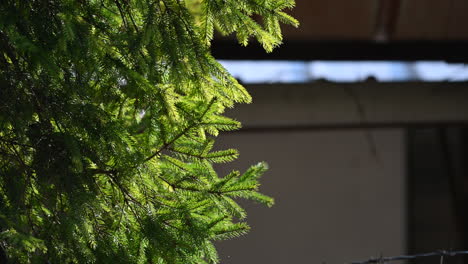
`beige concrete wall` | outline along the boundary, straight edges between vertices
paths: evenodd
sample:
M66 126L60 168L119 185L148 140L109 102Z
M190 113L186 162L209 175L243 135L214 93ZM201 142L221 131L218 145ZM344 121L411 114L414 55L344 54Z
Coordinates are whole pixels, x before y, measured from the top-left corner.
M247 87L253 98L253 104L237 106L233 112L227 114L242 120L244 127L296 126L337 125L384 123L399 123L444 122L468 120L468 83L379 83L371 81L363 83L347 83L318 82L302 84L249 85Z
M255 264L266 263L270 264L301 263L342 263L366 259L371 256L386 255L396 255L406 252L406 231L405 173L403 137L402 130L381 130L372 132L372 137L378 154L377 158L371 150L368 132L360 130L327 132L301 131L261 133L242 132L225 134L220 137L218 143L219 148L233 147L239 149L241 156L237 162L221 166L218 171L223 175L233 168L244 170L251 164L264 160L270 164L270 169L262 180L261 191L276 198L276 205L271 208L243 202L248 211L248 222L253 228L248 235L234 240L219 242L218 247L221 253L221 263L230 264Z
M362 129L314 129L316 124L335 125L363 124L354 100L345 89L352 89L366 112L367 122L408 122L417 121L420 116L424 121L449 119L460 114L460 108L464 106L446 98L465 93L459 89L442 92L432 87L410 89L407 85L387 87L376 84L359 84L351 85L318 83L301 85L280 85L248 86L254 97L254 104L239 106L228 114L244 122L248 130L221 134L217 142L217 148L236 148L240 150L240 160L217 167L222 176L232 169L244 170L259 161L268 161L270 169L262 180L261 191L276 198L276 205L270 208L242 201L248 212L247 220L253 229L247 236L218 243L222 263L229 264L342 263L366 259L370 257L398 255L406 252L407 207L406 196L405 131L399 128L366 130ZM440 115L435 117L426 112L440 110ZM270 128L280 126L281 130L257 129L262 127ZM413 104L418 101L426 103L422 106Z

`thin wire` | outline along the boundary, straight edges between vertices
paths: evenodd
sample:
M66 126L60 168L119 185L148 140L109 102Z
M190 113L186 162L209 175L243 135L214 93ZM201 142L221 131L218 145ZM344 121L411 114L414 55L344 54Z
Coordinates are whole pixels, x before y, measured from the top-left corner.
M440 256L441 258L441 263L443 264L444 260L444 257L450 257L460 255L467 255L468 251L451 251L442 250L434 252L412 255L405 255L390 257L371 258L371 259L364 261L352 262L349 264L361 264L382 263L396 261L412 260L413 259L425 257L429 257Z

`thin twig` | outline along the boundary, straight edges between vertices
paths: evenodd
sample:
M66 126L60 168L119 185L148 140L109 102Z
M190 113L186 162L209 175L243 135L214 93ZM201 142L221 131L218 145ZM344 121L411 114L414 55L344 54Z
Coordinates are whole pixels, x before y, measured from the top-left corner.
M343 88L344 92L352 99L356 107L356 109L360 123L366 123L368 120L365 107L363 103L360 99L357 93L351 88ZM364 133L368 141L371 153L374 157L378 163L382 163L378 152L377 147L374 136L371 130L370 129L366 129Z

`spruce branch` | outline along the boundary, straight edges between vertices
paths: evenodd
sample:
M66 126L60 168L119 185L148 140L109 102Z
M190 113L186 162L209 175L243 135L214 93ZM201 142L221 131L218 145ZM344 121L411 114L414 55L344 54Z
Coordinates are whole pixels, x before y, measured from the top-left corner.
M206 108L200 116L196 119L191 121L191 123L169 141L167 142L150 156L144 159L145 163L146 162L161 154L162 151L165 150L192 129L199 125L199 124L216 101L216 98L213 98L208 104Z
M0 136L0 141L14 145L30 148L34 148L34 146L28 144L20 143L16 140L7 139Z
M215 25L225 33L237 33L241 40L253 35L263 42L268 49L280 39L278 21L285 23L290 19L282 13L273 14L263 8L282 10L291 4L278 0L258 1L254 3L227 1L200 1L201 14L195 14L183 1L173 0L152 1L102 0L94 1L71 0L67 1L0 1L0 52L0 83L4 84L0 90L0 198L6 202L0 203L2 228L0 261L16 263L42 262L59 263L83 263L120 261L131 264L152 263L178 264L193 263L215 263L219 261L212 240L237 237L249 229L245 223L234 223L232 219L245 217L245 212L232 198L238 197L264 202L269 200L257 192L259 170L241 175L237 172L220 179L213 167L214 163L231 161L238 156L235 150L213 151L214 138L219 132L236 129L241 124L221 115L224 109L238 102L251 102L248 93L210 54L209 44ZM265 15L268 21L263 27L251 19L254 14Z

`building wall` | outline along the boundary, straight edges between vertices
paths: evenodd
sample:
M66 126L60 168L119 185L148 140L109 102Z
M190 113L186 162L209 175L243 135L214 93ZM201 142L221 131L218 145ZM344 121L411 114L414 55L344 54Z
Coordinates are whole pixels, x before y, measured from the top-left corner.
M363 83L343 84L320 82L297 85L251 85L247 87L253 98L254 104L238 106L226 114L241 121L244 126L240 131L224 133L217 140L217 148L236 148L240 150L240 159L236 162L217 166L220 176L234 169L243 171L258 161L267 161L271 168L261 180L261 191L274 197L277 205L270 208L243 201L248 213L247 221L253 227L249 234L240 238L218 243L222 263L242 264L279 263L347 263L372 257L422 253L446 249L458 250L460 243L449 182L437 137L427 141L426 133L415 138L414 131L437 130L466 125L468 118L468 83L379 83L371 81ZM438 263L438 257L414 263ZM461 264L462 258L450 259Z
M269 163L270 169L261 180L261 192L275 197L276 203L271 209L251 202L240 201L248 213L247 221L252 228L248 235L228 241L219 242L217 246L220 251L221 263L243 264L266 263L272 264L295 263L344 263L367 259L371 257L398 255L406 253L407 246L406 155L404 130L399 128L363 129L356 127L337 128L333 125L359 123L359 114L353 98L330 87L324 89L323 85L309 86L271 86L250 87L255 103L251 105L242 105L227 114L246 123L246 129L235 132L224 133L218 138L217 148L237 148L241 153L238 161L218 166L217 171L223 176L233 169L243 171L260 160ZM323 120L334 120L326 125L331 128L318 129L313 124L323 124ZM363 100L361 107L375 104L375 100ZM372 113L372 122L378 122L378 114ZM357 89L362 98L367 98L365 92ZM385 117L389 113L382 110ZM275 129L276 124L282 129Z
M360 130L348 131L307 131L244 133L231 133L223 135L219 140L219 148L238 147L241 155L239 161L219 168L221 175L228 173L232 169L239 169L243 171L250 165L262 160L268 161L270 169L261 180L261 191L276 198L276 204L270 208L248 202L243 202L248 212L247 222L253 227L248 235L234 240L218 243L221 254L222 263L244 264L265 263L273 264L288 263L342 263L366 259L372 256L387 255L398 255L406 251L406 202L405 161L403 144L404 136L402 130L397 129L372 131L373 144L378 153L376 157L368 140L368 132Z

